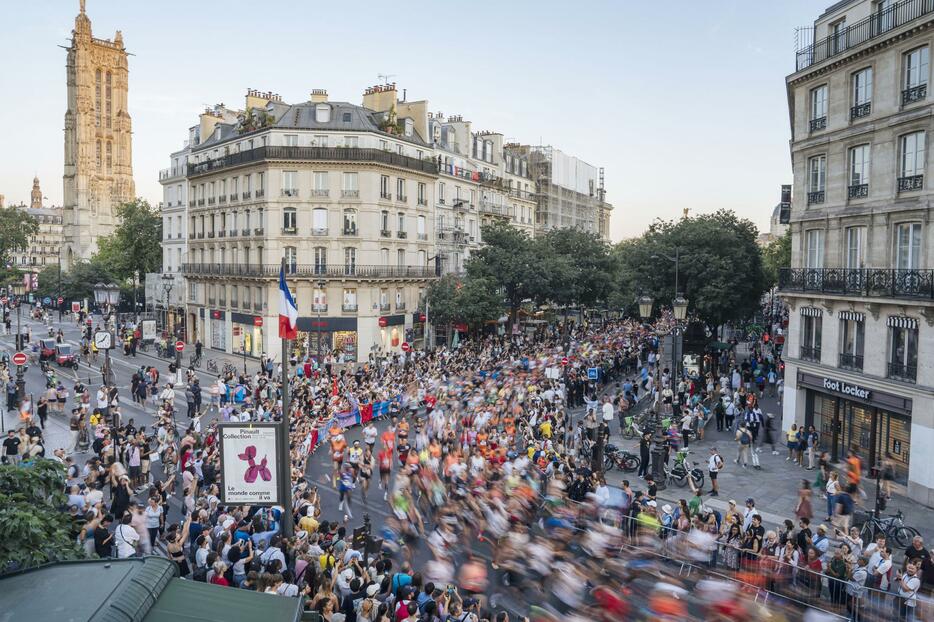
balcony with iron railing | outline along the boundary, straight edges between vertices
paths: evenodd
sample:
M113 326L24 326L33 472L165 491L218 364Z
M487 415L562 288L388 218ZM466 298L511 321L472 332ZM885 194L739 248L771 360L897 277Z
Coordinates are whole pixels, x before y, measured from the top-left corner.
M863 367L863 354L844 353L839 353L839 368L857 371L862 371Z
M367 279L424 279L438 277L437 266L399 266L344 264L327 265L323 264L292 264L287 267L287 273L299 277L344 279L348 278ZM234 276L264 278L273 278L278 276L280 264L261 265L257 264L204 264L184 263L181 269L182 273L193 276L212 276L225 277Z
M403 203L407 203L407 196L405 195L398 195L397 193L395 201Z
M864 103L858 104L851 107L850 114L851 120L855 120L861 118L869 116L871 113L872 106L871 102L866 102Z
M875 11L872 15L849 26L840 32L831 34L796 51L796 67L799 71L837 56L852 52L874 39L880 38L910 23L928 16L934 12L934 0L902 0L880 11Z
M392 196L390 192L381 191L380 194L380 199L388 201L392 201Z
M434 159L420 159L378 149L368 148L301 147L295 146L271 146L267 145L230 154L206 161L188 165L188 175L194 177L233 167L266 160L291 161L325 161L377 163L401 168L431 175L438 175L438 165Z
M779 272L779 291L786 292L817 293L840 296L927 300L934 300L934 269L838 268L781 268Z
M824 203L825 197L825 190L820 190L818 191L807 192L807 201L808 205Z
M802 345L800 349L799 359L820 363L821 355L821 347L807 346Z
M345 225L342 231L342 235L347 236L358 236L358 230L356 226L350 227Z
M386 229L381 229L380 232L380 236L386 238L388 238L392 236L392 234L390 230Z
M909 192L923 189L924 178L923 173L919 175L914 175L898 177L897 180L897 186L898 192Z
M215 198L213 197L209 197L207 200L207 205L214 205L216 202Z
M327 236L329 231L327 227L318 227L316 228L312 228L311 233L312 236Z
M512 215L512 211L511 206L495 203L486 199L481 199L480 202L479 209L480 213L509 217Z
M287 235L296 235L297 233L297 228L294 226L283 226L282 229L282 234Z
M392 311L391 310L391 306L389 302L381 302L379 305L379 311L384 312Z
M894 362L890 361L887 365L887 377L892 379L910 383L915 383L917 378L917 364L907 364L900 362Z
M824 116L819 118L813 119L810 121L809 128L811 132L819 131L826 129L827 125L827 118L828 117Z
M310 196L319 198L324 197L329 197L329 189L313 189Z
M298 197L299 193L298 188L284 188L280 190L283 197Z
M263 198L265 193L264 189L260 188L255 191L255 198Z
M848 186L848 199L854 199L867 198L869 194L869 183L864 183L862 184L853 184Z
M218 198L218 203L223 204L227 202L227 196L225 195L220 195Z
M908 105L917 102L922 101L926 98L927 88L927 84L925 83L903 89L902 94L902 105Z
M407 237L407 232L402 230L398 230L400 231L397 231L397 238L400 239L406 239Z
M239 196L235 193L227 195L230 202L235 202L239 201Z
M349 190L345 189L341 191L341 198L346 199L359 199L360 195L359 194L359 190Z
M241 198L245 200L251 198L251 191L244 191L246 192L242 192L241 197Z

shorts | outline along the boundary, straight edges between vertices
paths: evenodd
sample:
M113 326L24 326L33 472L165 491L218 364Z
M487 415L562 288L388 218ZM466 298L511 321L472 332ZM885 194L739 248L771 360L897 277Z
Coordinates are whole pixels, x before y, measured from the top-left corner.
M128 470L129 472L129 476L134 479L139 478L141 471L141 466L129 466Z
M718 472L710 471L709 472L709 477L711 481L715 481L717 480Z

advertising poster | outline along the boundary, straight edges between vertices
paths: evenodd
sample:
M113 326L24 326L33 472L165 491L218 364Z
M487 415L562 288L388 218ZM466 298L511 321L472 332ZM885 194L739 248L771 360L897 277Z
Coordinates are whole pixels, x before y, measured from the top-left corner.
M145 341L154 341L156 338L156 320L143 320L141 323L141 329L142 339Z
M221 458L221 483L220 497L223 504L279 505L277 480L278 476L276 458L278 425L270 423L225 423L219 425Z

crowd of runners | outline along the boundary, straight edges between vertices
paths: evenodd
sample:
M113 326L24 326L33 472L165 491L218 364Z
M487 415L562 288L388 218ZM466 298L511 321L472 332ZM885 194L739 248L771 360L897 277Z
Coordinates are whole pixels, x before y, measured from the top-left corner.
M187 372L183 403L153 365L139 368L128 397L111 388L75 386L71 416L73 446L52 452L67 468L68 507L78 543L93 557L166 554L190 580L302 598L328 622L552 619L556 620L703 619L924 619L934 578L930 552L917 540L898 552L891 541L864 542L851 530L844 496L854 492L849 470L831 494L826 525L803 512L782 525L766 526L752 498L721 513L707 505L702 489L675 507L656 498L655 484L646 468L618 487L606 485L598 454L616 440L635 412L657 411L665 429L668 460L702 433L708 418L737 433L737 463L754 462L760 445L788 438L791 460L807 434L780 430L763 416L756 400L780 384L779 361L768 348L738 361L731 352L709 356L700 372L677 378L659 363L659 337L671 330L673 320L665 316L653 325L623 320L594 326L555 325L530 336L491 336L429 353L417 352L336 370L306 357L288 362L293 496L291 507L232 507L219 502L218 421L273 421L281 418L280 364L264 358L250 376L229 372L203 388L193 370ZM132 399L157 412L150 430L120 416L121 399ZM332 468L327 482L306 480L307 460L326 454ZM368 534L354 533L369 508L387 509L390 517ZM641 417L645 468L654 417ZM713 478L729 459L712 450L707 463ZM339 504L325 502L319 485L338 490ZM296 537L282 537L282 521L294 521ZM42 429L25 420L26 437Z

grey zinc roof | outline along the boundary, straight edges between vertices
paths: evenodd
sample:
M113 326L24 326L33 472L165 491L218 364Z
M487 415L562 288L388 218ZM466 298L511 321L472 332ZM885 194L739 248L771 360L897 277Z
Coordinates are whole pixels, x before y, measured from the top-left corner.
M271 102L273 113L279 120L272 127L283 129L302 129L359 132L361 131L382 133L378 126L382 114L348 102L329 101L324 103L331 107L330 121L321 124L315 120L315 107L319 104L309 101L292 105L276 102ZM234 124L218 123L217 127L221 127L221 135L218 139L213 132L209 139L194 147L199 150L240 137ZM429 146L415 129L411 137L395 134L385 134L395 139L427 147ZM343 121L345 112L351 115L349 124Z

